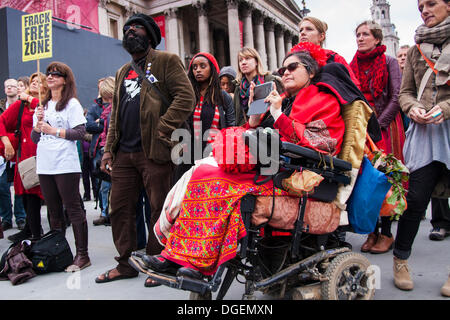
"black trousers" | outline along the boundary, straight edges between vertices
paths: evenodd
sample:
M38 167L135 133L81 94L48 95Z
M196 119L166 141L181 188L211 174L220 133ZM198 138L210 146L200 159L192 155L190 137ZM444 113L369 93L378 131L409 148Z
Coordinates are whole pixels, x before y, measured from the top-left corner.
M29 230L30 230L33 238L40 238L41 230L41 199L39 196L32 194L23 194L22 198L24 207L26 212L26 218Z
M410 174L409 185L409 190L406 197L408 208L399 219L397 233L394 248L394 254L397 258L405 260L409 258L412 250L412 246L420 225L422 215L425 211L431 198L432 193L441 176L447 171L445 164L436 161L415 171ZM447 203L447 211L448 209L448 201Z

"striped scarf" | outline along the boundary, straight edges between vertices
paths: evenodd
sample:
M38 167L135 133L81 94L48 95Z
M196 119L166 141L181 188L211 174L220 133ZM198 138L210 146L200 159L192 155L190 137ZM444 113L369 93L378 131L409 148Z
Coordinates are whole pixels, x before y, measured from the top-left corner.
M196 141L200 141L202 137L202 122L201 117L202 109L204 101L204 97L202 96L201 96L199 101L196 106L194 110L193 118L193 122L194 136ZM215 112L210 130L217 131L219 130L219 125L220 115L218 106L216 104L215 108ZM211 131L207 139L207 142L210 143L214 140L215 134L214 135Z

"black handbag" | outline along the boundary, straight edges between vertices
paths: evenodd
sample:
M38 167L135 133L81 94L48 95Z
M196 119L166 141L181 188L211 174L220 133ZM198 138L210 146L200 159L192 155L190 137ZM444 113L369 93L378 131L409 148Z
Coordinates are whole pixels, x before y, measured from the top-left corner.
M54 230L47 233L39 240L33 244L30 253L34 271L39 274L51 272L60 272L65 270L73 261L73 254L63 232L58 230Z

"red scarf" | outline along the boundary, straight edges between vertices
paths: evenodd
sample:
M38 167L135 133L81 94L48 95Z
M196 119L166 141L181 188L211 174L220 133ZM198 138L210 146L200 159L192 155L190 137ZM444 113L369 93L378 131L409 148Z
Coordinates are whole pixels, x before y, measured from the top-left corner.
M386 51L386 46L382 45L377 47L369 53L362 53L357 51L351 63L350 64L351 68L361 83L361 90L364 92L372 92L374 98L378 97L384 90L388 81L388 74L385 51Z
M196 105L193 116L193 126L195 139L198 141L201 140L202 126L201 115L204 99L201 95L199 103ZM210 129L214 129L218 130L219 128L220 116L219 110L217 104L215 107L215 112L211 127ZM214 135L212 131L211 131L209 137L208 135L207 141L209 142L213 141L215 135Z

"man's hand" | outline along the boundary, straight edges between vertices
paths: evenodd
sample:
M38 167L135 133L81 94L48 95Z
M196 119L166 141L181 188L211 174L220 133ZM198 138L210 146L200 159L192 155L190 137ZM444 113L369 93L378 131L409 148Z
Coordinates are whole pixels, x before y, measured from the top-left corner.
M110 152L105 152L101 160L100 170L108 174L111 174L112 168L112 156Z

